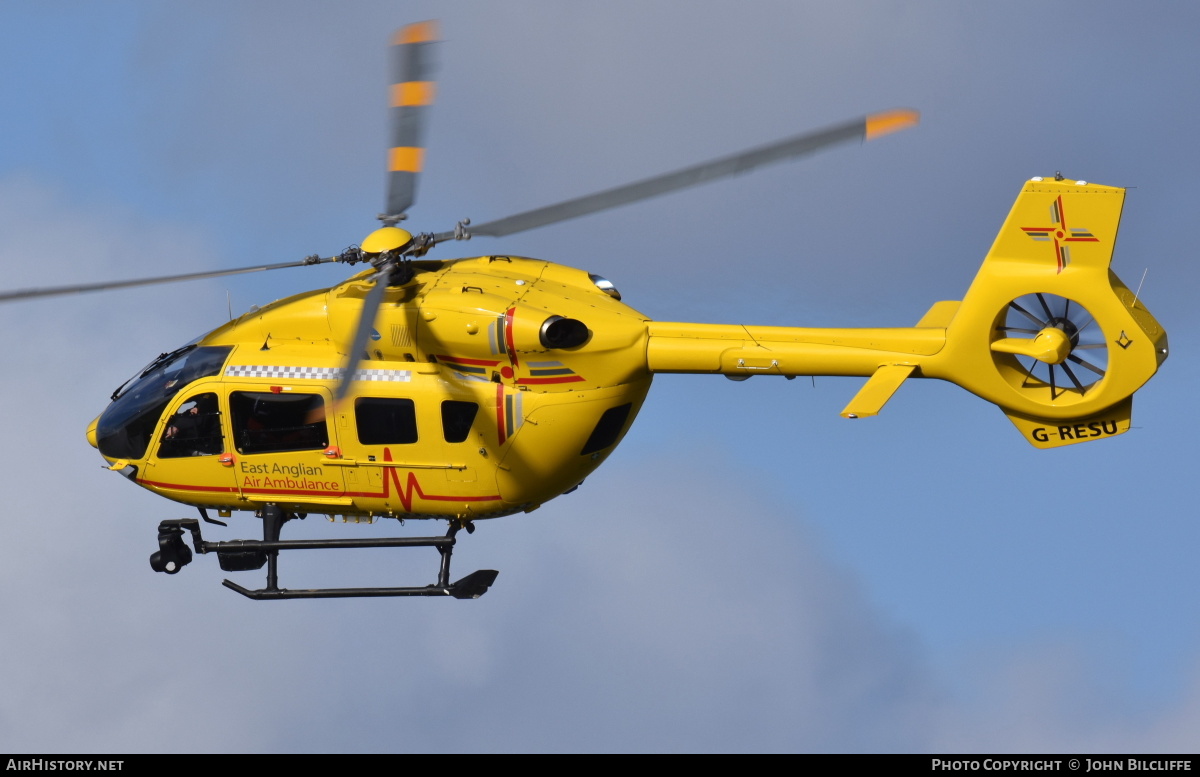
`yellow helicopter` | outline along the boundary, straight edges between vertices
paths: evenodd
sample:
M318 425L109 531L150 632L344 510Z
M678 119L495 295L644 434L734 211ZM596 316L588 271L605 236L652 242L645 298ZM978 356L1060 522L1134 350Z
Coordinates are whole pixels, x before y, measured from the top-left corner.
M823 329L655 321L625 304L615 286L600 276L541 260L501 254L445 261L424 258L438 243L480 236L503 236L626 204L851 141L869 140L916 124L913 110L888 111L631 184L472 227L466 219L449 232L415 234L397 227L412 203L423 160L421 129L434 98L431 49L438 35L433 22L400 29L395 38L389 189L382 227L339 255L249 268L0 294L0 301L168 282L332 262L368 267L339 285L292 296L250 312L155 360L117 389L86 435L112 468L149 491L197 508L204 522L250 510L262 521L262 540L206 541L196 518L161 521L151 567L172 575L193 560L184 533L197 553L216 553L224 571L267 570L265 587L253 591L226 579L225 585L253 599L401 596L480 597L499 573L484 569L450 583L450 561L458 532L480 520L529 511L575 488L610 455L637 416L655 373L721 374L736 381L759 375L864 376L867 381L841 412L848 419L875 415L908 377L948 380L1000 407L1030 443L1042 449L1111 437L1129 430L1133 394L1154 374L1168 354L1166 334L1138 298L1109 270L1125 190L1056 176L1028 180L963 300L938 302L911 328ZM436 583L417 587L289 589L278 586L278 557L281 550L433 546L442 557ZM445 536L282 541L282 525L310 513L364 522L380 518L448 520Z

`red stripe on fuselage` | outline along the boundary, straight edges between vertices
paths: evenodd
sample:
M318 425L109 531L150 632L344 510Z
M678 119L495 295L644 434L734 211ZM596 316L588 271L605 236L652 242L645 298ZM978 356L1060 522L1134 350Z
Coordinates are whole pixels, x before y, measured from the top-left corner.
M382 492L362 492L245 488L241 489L242 493L251 494L277 494L293 496L326 496L361 497L387 499L390 495L391 487L394 482L402 506L406 512L412 512L413 495L427 501L460 502L480 502L501 501L501 495L485 495L475 496L426 494L421 487L415 473L409 472L405 484L401 484L398 470L403 468L403 465L384 466L385 474ZM145 486L177 491L237 493L239 489L235 487L222 487L164 483L139 479L138 483ZM392 462L390 448L384 448L384 462Z
M509 358L514 369L518 363L518 359L513 339L513 322L515 315L515 308L509 308L505 313L504 335Z
M175 490L229 493L235 493L239 490L235 487L200 486L196 485L175 484L146 480L138 480L137 482L143 486Z
M577 375L541 378L523 378L516 381L517 384L522 385L552 384L579 382L586 380L582 377Z
M456 357L448 355L437 355L436 358L441 361L457 363L459 364L485 366L495 366L499 364L499 360L488 360L465 358Z
M496 412L498 436L498 442L501 446L506 442L505 400L505 393L503 384L498 383L496 386Z

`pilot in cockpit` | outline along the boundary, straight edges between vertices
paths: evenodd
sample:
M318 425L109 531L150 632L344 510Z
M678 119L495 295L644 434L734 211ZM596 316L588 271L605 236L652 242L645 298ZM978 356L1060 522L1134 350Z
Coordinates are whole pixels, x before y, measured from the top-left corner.
M184 404L176 414L171 418L163 435L160 456L167 457L174 457L217 454L222 452L223 447L216 394L206 393L194 397Z

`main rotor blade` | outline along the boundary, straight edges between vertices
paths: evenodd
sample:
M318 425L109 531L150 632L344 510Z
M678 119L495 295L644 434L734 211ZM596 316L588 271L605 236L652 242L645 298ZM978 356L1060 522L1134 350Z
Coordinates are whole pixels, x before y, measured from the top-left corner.
M56 287L26 289L0 293L0 303L40 297L44 297L169 283L213 278L272 270L313 265L338 261L340 257L321 258L316 256L311 256L302 261L261 265L225 270L192 273L117 281Z
M359 364L362 360L367 341L373 328L378 309L381 305L391 269L391 265L384 265L374 276L375 285L368 293L364 301L360 317L348 355L346 367L343 372L334 397L335 404L339 403L347 394L353 382Z
M551 224L646 199L713 180L746 172L754 168L805 155L835 144L857 140L868 140L915 125L919 120L919 113L905 108L878 113L819 131L800 135L753 149L626 185L493 221L469 227L467 231L473 236L503 236ZM437 233L435 240L439 241L454 238L454 232Z
M436 82L432 80L433 68L432 45L436 42L438 31L436 22L428 21L407 26L397 32L393 41L393 82L391 88L391 146L389 154L389 175L386 208L380 219L392 223L399 220L414 201L417 175L422 171L424 151L421 141L427 113L435 98Z

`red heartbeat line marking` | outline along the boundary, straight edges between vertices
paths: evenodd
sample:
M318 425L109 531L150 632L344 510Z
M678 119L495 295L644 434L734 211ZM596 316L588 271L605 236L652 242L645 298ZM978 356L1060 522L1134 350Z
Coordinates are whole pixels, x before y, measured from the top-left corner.
M1057 226L1045 227L1024 227L1020 228L1034 240L1047 239L1052 239L1054 244L1054 251L1056 259L1057 271L1060 274L1070 259L1065 246L1060 246L1060 242L1100 242L1089 231L1082 229L1076 230L1082 234L1069 237L1065 236L1070 231L1067 226L1064 207L1061 195L1056 198L1052 211Z
M398 470L404 466L397 464L384 467L384 476L382 492L351 492L277 488L241 488L242 492L258 494L273 493L293 495L365 497L388 499L390 495L392 484L396 486L396 494L405 512L412 512L413 495L427 501L464 502L476 502L501 501L501 495L474 496L426 494L421 487L415 473L410 471L404 484L400 483L400 474ZM177 484L146 480L138 480L144 486L180 491L234 493L239 490L235 487L221 487L185 484ZM384 448L384 462L392 462L390 448Z
M401 484L398 469L404 465L384 465L383 493L351 493L352 496L364 496L387 499L390 495L391 487L394 483L397 495L405 512L412 512L413 494L426 501L472 502L500 501L500 495L479 496L441 495L424 493L414 472L409 471L405 484ZM384 448L384 462L392 462L390 448Z

